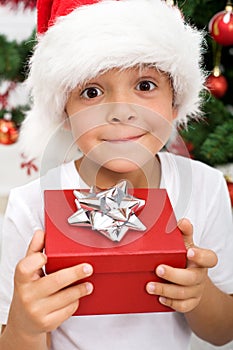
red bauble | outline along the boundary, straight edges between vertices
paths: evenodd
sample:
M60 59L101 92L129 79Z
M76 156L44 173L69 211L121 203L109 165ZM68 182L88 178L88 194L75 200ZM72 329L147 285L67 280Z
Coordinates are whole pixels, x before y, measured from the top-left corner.
M209 31L214 40L219 44L224 46L228 46L233 45L233 17L232 6L227 5L229 6L226 6L225 10L218 13L213 16L209 23Z
M227 184L230 196L232 206L233 208L233 183L231 182L227 182Z
M206 81L206 85L207 87L211 92L214 97L219 98L223 97L227 90L228 86L228 84L226 79L223 75L215 76L214 74L210 74Z
M7 145L12 144L16 142L18 138L18 130L14 122L2 119L0 119L0 144L4 144Z

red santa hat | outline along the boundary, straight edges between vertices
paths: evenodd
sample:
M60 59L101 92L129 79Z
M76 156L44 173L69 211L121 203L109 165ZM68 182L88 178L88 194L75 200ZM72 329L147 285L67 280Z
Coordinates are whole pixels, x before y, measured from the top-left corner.
M203 38L202 33L185 22L178 8L168 5L165 1L159 0L60 0L38 0L38 41L31 59L28 85L31 90L32 100L32 107L23 124L21 134L21 142L24 152L30 156L41 156L48 142L64 119L64 108L69 92L79 84L96 76L100 73L115 67L126 68L142 64L149 64L169 74L173 84L175 103L178 109L177 123L186 123L188 117L192 118L200 114L200 92L203 88L205 77L200 68Z

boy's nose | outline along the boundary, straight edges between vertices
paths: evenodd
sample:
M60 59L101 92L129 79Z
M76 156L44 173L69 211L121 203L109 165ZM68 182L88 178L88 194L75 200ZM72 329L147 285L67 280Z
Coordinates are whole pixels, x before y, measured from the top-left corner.
M135 108L136 107L129 104L118 103L120 104L115 104L111 105L110 109L109 109L107 118L107 122L112 124L123 123L132 123L136 121L137 119L137 112Z
M136 120L136 116L131 115L127 116L128 115L123 115L117 116L113 115L108 117L108 122L113 124L120 123L125 123L132 122Z

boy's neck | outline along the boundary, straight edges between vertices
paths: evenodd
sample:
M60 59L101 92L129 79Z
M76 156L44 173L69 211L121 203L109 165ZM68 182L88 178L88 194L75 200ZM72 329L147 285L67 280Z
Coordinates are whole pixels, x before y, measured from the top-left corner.
M137 188L159 188L160 184L161 172L161 168L159 158L156 156L154 157L141 168L131 172L125 173L120 173L112 171L104 167L98 167L100 166L85 156L75 161L75 165L78 172L81 177L86 184L90 186L96 185L98 187L102 189L109 188L115 185L122 180L128 180L130 187Z

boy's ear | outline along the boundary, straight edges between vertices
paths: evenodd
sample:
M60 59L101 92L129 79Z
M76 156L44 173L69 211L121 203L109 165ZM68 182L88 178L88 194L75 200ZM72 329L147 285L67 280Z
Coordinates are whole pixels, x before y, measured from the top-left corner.
M68 115L66 109L63 114L63 118L64 120L63 125L63 129L70 131L71 129L70 119Z
M172 117L174 121L177 117L178 115L178 107L174 107L174 105L172 111Z

